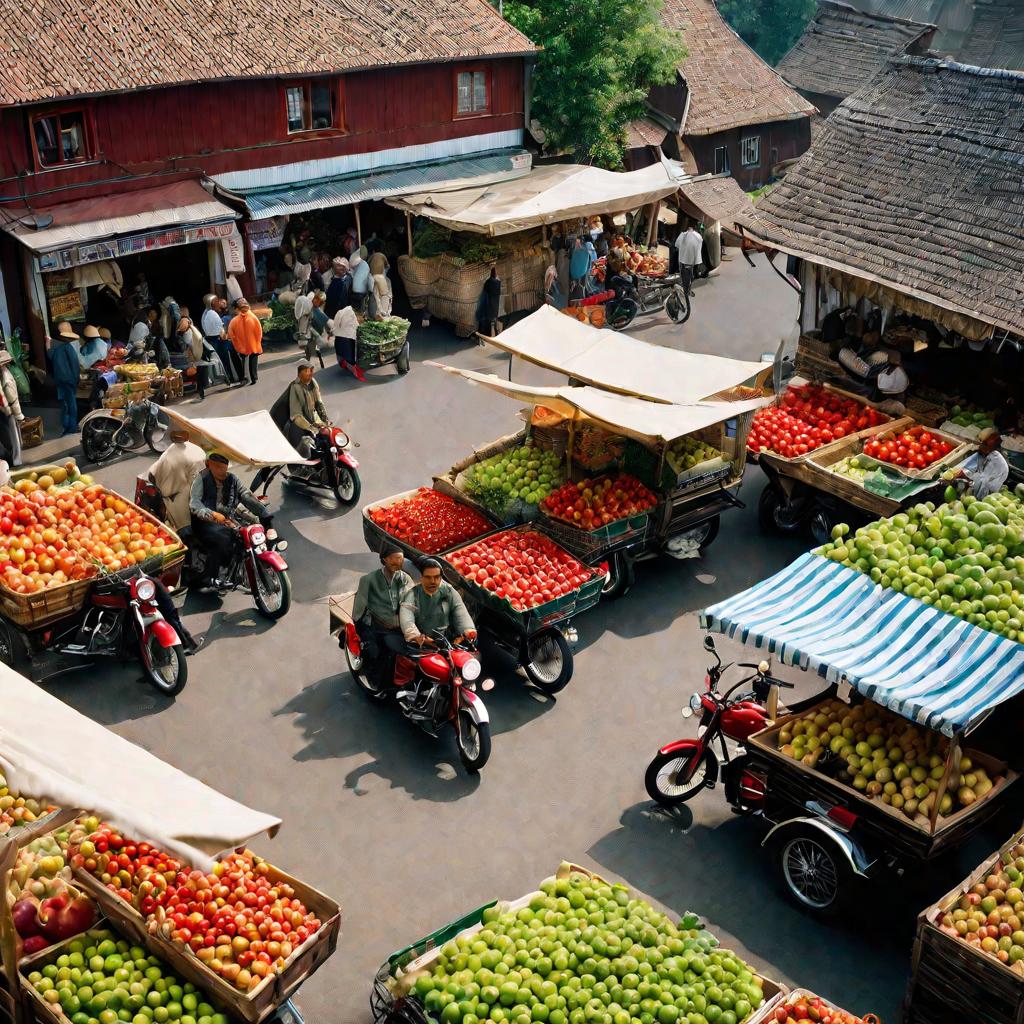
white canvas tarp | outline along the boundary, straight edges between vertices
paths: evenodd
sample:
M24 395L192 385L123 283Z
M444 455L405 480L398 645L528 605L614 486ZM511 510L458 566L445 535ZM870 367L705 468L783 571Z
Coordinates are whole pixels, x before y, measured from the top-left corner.
M172 428L176 425L189 431L191 441L207 450L218 449L234 461L253 466L267 466L303 463L303 456L294 449L280 431L267 410L237 416L214 418L190 418L172 408L163 408L172 422Z
M537 365L604 389L684 406L710 398L719 392L737 386L768 370L765 364L681 351L650 343L606 329L597 329L563 314L549 306L544 306L495 337L486 339L491 344Z
M679 183L664 164L659 163L634 172L615 172L585 165L553 165L537 167L524 177L480 188L415 193L387 199L389 205L415 216L423 216L451 230L501 235L574 218L631 211L643 207L675 192Z
M734 402L706 402L685 406L671 405L613 393L595 387L547 387L522 385L505 381L493 375L446 366L442 368L471 382L531 405L542 405L568 418L583 416L613 431L650 444L667 443L768 404L769 399L756 399Z
M199 866L209 864L209 857L281 825L279 818L249 808L225 796L86 717L8 667L0 663L0 691L4 699L0 715L0 767L12 789L26 795L48 798L61 807L92 811L134 837L149 840Z

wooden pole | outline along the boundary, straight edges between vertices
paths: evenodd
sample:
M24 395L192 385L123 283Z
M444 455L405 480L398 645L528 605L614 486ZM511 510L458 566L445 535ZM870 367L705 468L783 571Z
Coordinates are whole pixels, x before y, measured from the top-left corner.
M358 202L354 204L354 208L357 232L357 241L360 246L362 245L362 235L360 211L360 205Z
M952 740L943 776L938 789L935 793L935 799L930 818L930 833L934 834L939 813L939 805L947 790L950 777L952 773L954 761L959 765L960 755L960 737L958 736Z
M407 232L407 252L410 257L413 255L413 241L411 223L411 214L407 211L405 215Z

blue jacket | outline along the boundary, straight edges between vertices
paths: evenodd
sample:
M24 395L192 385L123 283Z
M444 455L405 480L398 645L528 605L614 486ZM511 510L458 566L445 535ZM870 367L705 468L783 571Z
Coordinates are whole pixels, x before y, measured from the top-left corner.
M59 385L72 385L77 386L80 373L80 365L78 353L75 346L70 342L54 340L51 350L51 359L54 380Z

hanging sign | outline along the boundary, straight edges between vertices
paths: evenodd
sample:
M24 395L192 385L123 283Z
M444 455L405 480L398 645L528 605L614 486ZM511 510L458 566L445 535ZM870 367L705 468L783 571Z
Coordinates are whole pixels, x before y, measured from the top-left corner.
M234 230L229 236L221 239L221 243L226 273L243 273L245 269L244 248L243 239L238 231Z

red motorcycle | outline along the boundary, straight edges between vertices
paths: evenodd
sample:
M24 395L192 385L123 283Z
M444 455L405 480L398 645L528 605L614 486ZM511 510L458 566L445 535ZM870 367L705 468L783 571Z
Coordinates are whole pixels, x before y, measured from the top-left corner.
M686 719L697 713L701 716L697 739L681 739L662 747L646 769L645 786L650 797L663 806L672 807L687 801L704 788L713 788L721 773L728 801L740 812L756 809L764 799L764 786L758 779L743 770L745 759L741 756L731 756L726 738L742 745L755 733L766 727L770 717L765 705L773 686L792 689L792 684L770 677L770 664L765 660L758 664L740 663L738 667L755 669L755 674L741 680L723 694L717 693L718 683L729 664L723 666L712 639L709 635L704 642L704 648L716 658L716 664L708 669L705 681L706 689L693 695L682 714ZM717 737L723 758L721 767L712 747ZM736 693L748 686L753 688Z
M361 642L354 624L348 621L345 626L345 654L349 670L364 692L375 701L382 702L393 696L402 714L429 734L436 737L441 727L449 722L454 728L461 760L467 770L474 773L483 768L490 756L491 746L489 715L476 689L482 671L479 657L468 642L450 643L443 633L436 633L432 650L408 653L397 657L392 684L378 685L368 673L361 652ZM493 688L493 680L483 679L479 688L486 692Z
M131 576L115 575L98 579L93 583L83 609L71 616L57 620L44 628L22 631L6 620L0 619L0 660L18 670L25 668L32 678L38 681L62 671L64 659L108 657L124 660L137 658L141 661L147 681L163 695L172 697L181 692L187 682L187 667L181 640L175 629L163 616L156 601L157 589L154 580L142 572ZM47 672L47 660L55 657L58 663L53 670Z

